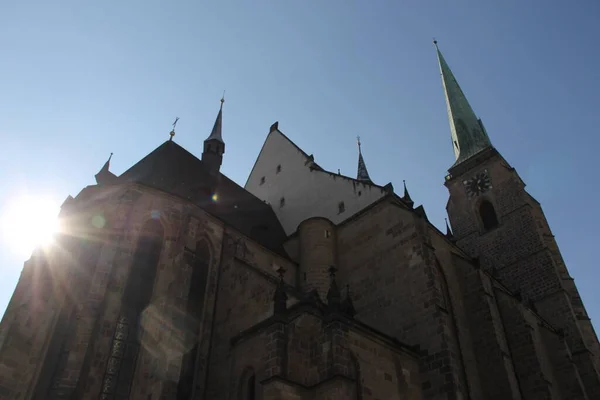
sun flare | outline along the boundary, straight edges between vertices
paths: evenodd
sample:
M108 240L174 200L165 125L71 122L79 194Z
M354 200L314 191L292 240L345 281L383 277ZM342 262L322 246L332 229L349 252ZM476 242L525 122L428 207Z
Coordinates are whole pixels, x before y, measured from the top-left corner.
M15 198L10 201L5 205L0 222L2 233L2 239L6 247L12 250L19 255L26 257L38 246L46 246L51 244L54 235L59 229L58 215L59 205L55 200L47 197L36 197L28 195Z

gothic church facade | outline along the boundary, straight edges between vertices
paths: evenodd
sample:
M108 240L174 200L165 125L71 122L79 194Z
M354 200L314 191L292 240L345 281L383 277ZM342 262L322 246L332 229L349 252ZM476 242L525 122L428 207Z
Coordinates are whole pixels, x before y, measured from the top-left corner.
M422 205L416 207L406 188L399 196L390 184L379 186L370 179L360 148L357 178L326 171L273 124L244 189L219 172L226 148L222 133L222 105L200 160L170 139L118 177L110 171L108 161L96 176L97 183L66 199L59 216L66 229L51 248L36 250L26 264L0 326L0 399L276 400L340 399L389 400L469 399L476 400L591 400L600 398L600 351L598 340L574 282L567 269L539 203L528 193L517 172L492 145L481 120L477 118L441 53L437 49L456 159L444 180L450 194L447 210L452 229L441 233L428 220Z

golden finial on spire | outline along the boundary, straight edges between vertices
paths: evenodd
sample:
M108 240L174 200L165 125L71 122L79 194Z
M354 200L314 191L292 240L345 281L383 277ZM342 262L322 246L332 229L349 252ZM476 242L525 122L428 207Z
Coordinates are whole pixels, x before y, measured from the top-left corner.
M170 138L169 140L172 141L174 136L175 136L175 131L176 125L179 119L179 117L176 117L176 118L172 125L172 129L170 133L169 132Z

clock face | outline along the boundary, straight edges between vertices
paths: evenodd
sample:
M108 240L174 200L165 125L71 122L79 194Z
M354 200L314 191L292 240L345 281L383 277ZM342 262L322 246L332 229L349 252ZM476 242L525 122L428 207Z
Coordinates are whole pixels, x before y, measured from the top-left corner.
M468 180L463 181L463 183L469 196L472 197L477 196L486 192L492 188L491 181L486 169L484 171L477 173L475 176Z

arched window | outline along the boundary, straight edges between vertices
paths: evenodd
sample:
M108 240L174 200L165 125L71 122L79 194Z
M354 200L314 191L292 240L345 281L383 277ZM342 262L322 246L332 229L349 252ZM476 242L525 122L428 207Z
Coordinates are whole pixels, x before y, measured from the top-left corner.
M237 400L256 400L256 379L254 371L252 368L248 367L244 371L241 376L241 377L238 389L238 393Z
M488 200L483 200L479 207L479 212L480 216L483 226L486 231L495 228L498 224L498 220L493 206Z
M117 324L113 338L111 349L102 389L102 398L113 399L128 399L131 387L140 346L139 337L140 330L139 325L140 316L151 300L156 272L162 248L164 232L161 224L156 220L150 220L142 228L123 295L119 318Z
M177 400L186 400L191 398L194 382L194 376L199 340L199 333L201 319L210 258L210 252L206 241L202 240L197 242L195 251L191 257L192 273L186 307L187 320L189 321L184 328L186 330L185 334L191 336L193 344L188 352L183 356L180 378L177 391Z
M256 390L255 385L255 375L253 372L248 378L246 384L246 400L255 400L256 398L255 394Z

